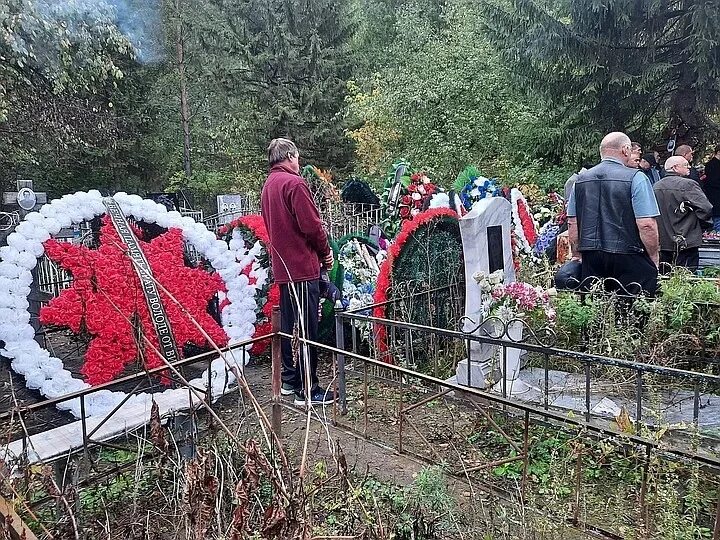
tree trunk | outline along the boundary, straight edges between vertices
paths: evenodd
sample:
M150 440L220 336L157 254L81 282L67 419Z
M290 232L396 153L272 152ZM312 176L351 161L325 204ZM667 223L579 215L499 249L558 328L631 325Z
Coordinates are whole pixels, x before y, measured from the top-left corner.
M177 28L176 49L179 80L180 98L180 116L183 135L183 164L186 177L190 179L192 174L191 159L190 117L187 89L187 80L185 59L184 38L184 31L181 13L181 0L175 0L175 5L178 19Z

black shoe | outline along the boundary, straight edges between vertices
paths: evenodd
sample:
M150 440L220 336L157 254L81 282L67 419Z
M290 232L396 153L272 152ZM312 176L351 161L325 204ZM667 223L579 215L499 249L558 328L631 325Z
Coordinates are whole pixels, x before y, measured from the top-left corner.
M329 389L324 389L320 387L317 387L311 391L310 398L311 405L323 405L332 404L336 398L333 390ZM306 402L304 391L299 391L295 393L294 405L298 406L304 406Z
M283 382L281 386L281 395L286 396L292 395L296 393L298 391L296 386L289 383Z

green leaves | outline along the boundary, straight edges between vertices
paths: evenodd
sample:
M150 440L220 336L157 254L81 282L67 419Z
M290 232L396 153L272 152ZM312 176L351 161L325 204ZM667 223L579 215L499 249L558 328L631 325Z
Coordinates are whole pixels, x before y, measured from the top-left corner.
M377 6L369 8L353 53L363 59L368 49L377 51L373 70L368 73L359 68L358 84L353 85L347 111L352 126L348 134L356 144L356 167L362 174L379 176L393 156L403 155L420 166L433 172L442 185L449 185L468 163L477 163L487 177L504 172L507 162L523 161L524 155L534 153L527 145L536 130L541 129L543 116L534 110L536 104L519 94L497 54L487 42L484 28L475 3L469 0L455 0L442 4L442 11L439 2L395 1L395 15ZM370 33L377 26L382 26L385 34ZM365 0L363 6L373 5L373 1Z
M710 2L691 2L678 9L677 2L665 0L635 2L628 0L557 0L513 0L502 4L493 0L483 0L481 4L491 40L511 66L516 80L525 91L537 93L557 107L563 107L568 115L559 119L579 140L589 124L598 131L627 130L637 140L655 143L661 138L661 128L683 125L686 140L713 140L718 134L718 126L711 118L720 104L718 60L720 56L720 22L717 7L710 9ZM656 118L660 119L660 129L652 122Z

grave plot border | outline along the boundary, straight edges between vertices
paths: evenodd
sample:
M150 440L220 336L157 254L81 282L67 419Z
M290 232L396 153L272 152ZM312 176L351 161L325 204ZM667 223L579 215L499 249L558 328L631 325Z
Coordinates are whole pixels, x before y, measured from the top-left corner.
M589 441L607 441L618 447L640 449L644 459L639 507L645 531L652 529L652 517L648 507L648 469L652 460L658 457L669 461L696 464L714 480L720 481L720 456L698 448L696 442L685 445L654 438L652 428L643 418L643 389L649 376L656 375L683 382L692 392L693 429L698 429L702 413L700 388L709 385L720 390L720 376L567 350L542 344L512 341L409 322L370 316L374 305L353 310L336 311L336 347L300 340L334 354L337 369L336 388L339 398L334 417L336 423L371 441L435 464L444 463L420 429L414 424L407 414L419 407L444 398L452 392L456 398L466 401L486 419L492 419L492 410L515 418L522 423L523 440L516 442L498 426L492 426L513 450L511 456L472 467L472 471L491 468L515 461L521 462L520 498L524 501L528 480L528 432L531 425L547 426L566 433L581 434ZM360 353L354 329L359 322L383 328L388 335L395 335L401 351L408 348L408 333L432 335L439 339L464 341L469 352L471 341L501 347L505 358L508 348L520 349L544 357L544 401L538 406L506 395L505 391L498 393L462 385L375 358ZM368 404L368 389L371 379L389 379L379 374L387 372L400 395L397 416L398 433L394 443L379 439L368 427L367 407L363 406L363 429L357 429L344 422L342 417L348 413L347 384L348 376L355 375L362 381L362 404ZM633 375L635 387L635 419L632 434L597 419L591 411L590 400L593 384L590 368L596 366L614 367ZM566 359L583 365L585 408L582 415L574 416L552 407L547 398L549 383L549 361L551 357ZM405 445L408 428L425 446L432 459L407 449ZM580 521L579 503L573 509L572 524L594 530L608 538L619 538L616 534ZM583 470L582 455L580 451L575 464L577 480L572 498L579 501L582 484L580 475ZM413 401L408 382L413 381L426 389L426 393ZM713 540L720 539L720 499L714 517ZM352 350L347 350L345 333L348 327L353 334ZM463 480L471 470L464 468L449 471ZM408 358L406 350L399 354L399 358ZM417 296L428 295L426 291Z

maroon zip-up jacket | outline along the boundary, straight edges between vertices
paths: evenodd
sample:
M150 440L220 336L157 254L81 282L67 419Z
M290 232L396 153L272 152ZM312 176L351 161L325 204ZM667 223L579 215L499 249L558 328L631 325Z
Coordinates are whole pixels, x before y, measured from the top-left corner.
M274 281L279 284L306 281L318 279L320 275L320 261L330 253L330 246L318 211L305 180L284 164L277 164L272 167L263 187L261 197L261 212L270 240L271 261Z

